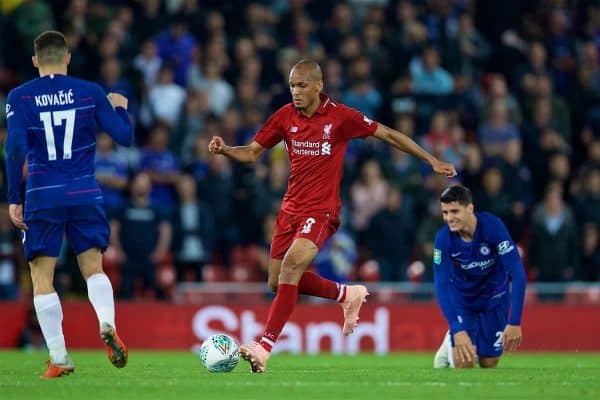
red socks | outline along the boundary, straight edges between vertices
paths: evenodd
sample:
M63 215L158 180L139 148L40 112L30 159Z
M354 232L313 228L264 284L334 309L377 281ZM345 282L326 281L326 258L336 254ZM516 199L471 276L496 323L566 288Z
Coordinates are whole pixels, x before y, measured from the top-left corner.
M331 299L341 302L345 301L346 291L346 285L337 283L324 278L315 273L308 271L304 272L297 286L289 284L279 284L276 296L271 305L266 325L265 331L259 343L270 352L281 332L285 324L291 316L297 302L298 293L319 297Z
M340 284L324 278L313 272L307 271L303 273L298 284L298 293L307 295L335 300L342 303L345 299L346 289L346 285Z
M270 352L272 347L280 334L285 324L291 315L296 305L298 294L298 286L287 284L279 284L278 287L276 296L271 305L265 331L261 340L260 343L266 350Z

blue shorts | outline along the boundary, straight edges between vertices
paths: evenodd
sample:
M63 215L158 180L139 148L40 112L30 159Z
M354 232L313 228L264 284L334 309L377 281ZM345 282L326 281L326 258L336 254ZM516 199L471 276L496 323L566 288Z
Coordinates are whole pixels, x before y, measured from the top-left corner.
M110 235L110 227L104 210L102 204L86 205L62 207L43 209L31 212L25 212L24 221L28 227L27 231L23 231L23 245L27 262L39 255L54 257L58 257L61 249L63 238L65 236L77 255L91 248L99 248L103 251L107 248Z
M479 312L476 312L463 310L458 313L462 319L467 332L472 342L476 347L478 357L500 357L503 352L502 335L508 322L508 316L510 304L506 295L506 300L491 309ZM452 347L454 347L454 338L451 334Z

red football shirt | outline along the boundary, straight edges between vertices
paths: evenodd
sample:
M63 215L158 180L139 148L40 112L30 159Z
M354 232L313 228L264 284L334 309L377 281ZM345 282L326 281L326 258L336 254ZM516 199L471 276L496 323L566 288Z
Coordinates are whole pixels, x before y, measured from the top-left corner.
M291 169L286 193L283 199L282 210L294 214L338 210L341 206L339 190L344 158L348 142L354 138L363 138L374 134L378 124L360 112L342 104L334 102L324 94L320 94L321 105L310 118L304 116L289 103L278 110L269 118L255 136L254 140L265 148L271 148L283 139L291 162Z

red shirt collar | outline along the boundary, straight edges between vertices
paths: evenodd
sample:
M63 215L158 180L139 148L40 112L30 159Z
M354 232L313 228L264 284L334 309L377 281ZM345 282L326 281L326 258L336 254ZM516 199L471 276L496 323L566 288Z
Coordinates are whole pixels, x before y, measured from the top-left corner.
M326 111L326 109L331 102L330 98L325 94L323 93L319 93L319 96L321 103L319 107L315 112L315 113L324 114Z

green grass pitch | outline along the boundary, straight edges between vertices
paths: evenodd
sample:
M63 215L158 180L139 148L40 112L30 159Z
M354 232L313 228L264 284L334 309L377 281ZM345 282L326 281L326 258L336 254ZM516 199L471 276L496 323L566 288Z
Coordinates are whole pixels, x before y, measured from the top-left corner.
M600 354L578 353L511 354L504 356L497 370L435 370L431 367L433 354L413 353L401 353L384 356L370 355L348 356L321 355L317 356L280 354L273 356L266 374L251 374L247 364L242 361L232 373L211 374L204 370L196 354L181 352L150 352L133 350L127 368L119 370L110 365L104 353L75 351L70 353L76 365L76 373L63 378L46 381L39 378L45 367L46 353L36 352L0 351L0 400L107 399L204 399L327 399L360 399L369 400L392 399L562 399L600 399Z

